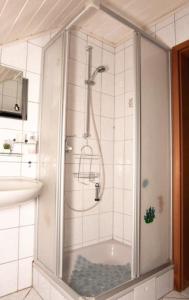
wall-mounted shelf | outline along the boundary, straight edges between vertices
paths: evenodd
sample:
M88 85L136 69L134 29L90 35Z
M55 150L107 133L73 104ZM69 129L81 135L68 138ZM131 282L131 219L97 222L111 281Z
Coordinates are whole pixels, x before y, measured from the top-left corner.
M0 156L13 156L20 157L23 155L21 153L9 152L11 153L4 152L0 152Z

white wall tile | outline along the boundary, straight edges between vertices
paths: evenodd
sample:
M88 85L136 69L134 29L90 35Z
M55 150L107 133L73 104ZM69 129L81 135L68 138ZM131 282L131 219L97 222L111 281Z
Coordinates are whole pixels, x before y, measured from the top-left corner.
M114 212L121 213L123 214L123 189L116 189L115 187L114 192Z
M33 225L35 221L35 199L34 201L24 204L20 206L20 226L31 225Z
M125 189L130 189L130 191L133 187L133 170L132 166L126 165L124 167L124 185Z
M188 40L189 36L189 14L181 18L176 21L176 44L182 43L183 42L187 40Z
M22 122L21 120L13 119L5 118L1 117L0 120L0 128L3 129L3 128L6 129L12 129L20 131L22 130Z
M119 213L114 213L114 235L115 239L116 237L123 238L123 215Z
M39 102L40 83L40 76L37 74L29 72L26 73L26 77L28 80L28 100L32 102Z
M106 212L114 211L113 210L113 188L109 188L109 189L106 188L104 192L102 200L100 202L100 211L101 213Z
M95 196L94 188L94 184L92 184L91 189L85 188L84 186L83 195L83 207L84 209L88 209L94 206L95 204L94 200ZM99 211L99 207L98 205L92 209L90 209L90 210L83 213L83 215L90 215L95 214L97 215Z
M33 258L28 258L20 260L19 259L19 264L18 279L19 277L18 285L18 289L21 290L31 286L32 284L32 264Z
M120 52L116 53L115 58L115 74L116 74L120 73L124 71L124 66L125 68L124 63L124 50L121 50L123 51L118 51Z
M71 35L70 40L70 54L69 52L70 58L77 60L82 63L86 64L87 60L87 53L86 49L87 43L86 41L73 35Z
M108 173L108 176L106 176L106 187L108 188L112 188L113 184L113 165L105 165L105 171L107 175Z
M8 65L12 67L17 68L21 70L25 70L26 68L27 50L27 42L23 42L16 44L16 43L11 45L5 46L2 47L2 54L1 63Z
M133 213L133 191L129 190L124 190L123 203L124 209L124 213L128 215L132 215Z
M75 219L67 220L65 222L65 229L66 227L65 236L65 246L68 247L74 245L76 245L82 243L82 219L80 218L73 218Z
M20 164L18 163L11 163L11 164L7 162L1 162L0 175L1 176L19 176L20 174Z
M106 237L111 237L112 235L112 214L111 212L109 213L105 213L100 215L100 236L101 238Z
M114 75L111 74L107 72L106 72L102 74L102 92L109 95L114 96Z
M24 121L24 125L23 127L24 131L37 132L38 128L39 114L39 105L37 103L29 102L28 103L28 116L26 121Z
M127 70L125 72L125 93L126 93L130 92L134 90L134 71L131 69Z
M127 164L132 164L133 162L133 141L131 140L127 140L129 141L125 141L125 145L124 147L125 151L124 156L125 154L124 161Z
M67 113L67 135L71 136L76 135L78 137L83 137L84 131L84 113L73 111L68 110Z
M20 228L19 237L19 259L33 256L34 246L34 226L32 225L33 226L28 226L22 227Z
M81 190L76 191L78 190L74 191L65 192L65 219L67 219L77 217L81 217L82 215L82 213L71 210L67 204L68 202L70 206L76 209L81 210L83 209L83 191Z
M167 46L171 47L175 46L175 36L174 23L172 23L167 26L162 28L156 32L156 36L160 41L164 42Z
M124 129L125 125L124 118L117 118L119 119L115 119L115 141L123 141L124 139L124 135L125 127Z
M104 163L107 164L113 164L113 142L111 141L101 141L102 152L104 157Z
M101 45L100 47L101 41L100 43L96 40L92 38L88 38L88 45L91 46L92 46L92 65L95 69L96 68L101 65L102 65L102 50ZM95 43L97 42L100 44L98 45L93 44Z
M81 87L73 85L74 84L69 84L68 87L68 98L67 107L68 109L82 112L86 111L85 90L85 89Z
M166 27L171 24L174 23L174 14L171 15L167 17L167 15L165 18L165 15L162 19L161 17L156 24L156 31L158 31L163 28Z
M83 234L84 242L92 241L93 240L97 240L98 238L98 233L99 219L97 215L92 215L94 216L85 216L83 219Z
M41 54L42 50L41 47L34 45L30 43L28 43L28 47L27 62L27 71L32 72L39 74L40 74L41 70Z
M118 188L122 189L123 187L124 170L124 169L122 165L115 165L114 168L114 188Z
M123 164L124 162L124 141L115 141L114 144L114 163L117 164Z
M85 87L86 71L86 65L74 60L70 59L69 62L69 83L71 83L77 85L81 87Z
M176 10L175 14L175 18L176 20L181 18L187 15L189 15L189 6L187 5L183 7L182 7L177 10Z
M15 208L1 209L0 212L0 229L6 229L14 227L18 227L19 223L19 208L17 207L13 207Z
M11 229L5 230L1 230L0 233L0 264L16 260L17 258L18 260L18 228L13 228Z
M117 118L124 117L125 113L124 108L124 94L116 96L115 97L115 118Z
M102 117L101 120L101 139L104 140L108 140L113 141L113 128L114 122L113 124L113 119L107 118Z
M132 46L125 48L125 70L134 68L134 47Z
M128 92L130 93L126 93L125 96L125 114L126 116L131 115L133 114L135 105L134 100L134 93L132 92Z
M127 116L125 120L125 140L129 139L133 139L133 117L131 116Z
M33 163L31 163L25 162L27 163L22 163L21 166L21 176L26 177L32 178L36 178L37 174L37 164L32 162Z
M114 54L109 52L110 51L107 51L103 49L103 65L107 67L107 71L114 75Z
M117 96L123 94L124 94L124 72L116 74L115 79L115 96Z
M17 281L18 263L16 262L13 262L9 263L0 265L0 297L14 292L17 290Z
M102 94L101 103L101 115L106 117L113 118L114 116L114 98L115 97L104 94Z
M34 203L30 202L25 205L0 211L0 239L2 239L0 250L0 262L15 260L13 263L6 263L0 266L0 296L5 294L14 292L18 288L23 288L31 277L31 263L27 266L26 262L32 258L22 260L22 263L18 261L18 240L20 246L20 252L21 256L33 255L33 233L24 233L25 228L30 228L28 227L24 227L20 228L20 225L24 226L27 225L34 224ZM47 37L40 37L31 41L33 43L21 42L3 46L1 63L23 71L25 77L29 79L29 86L28 95L29 99L28 112L28 121L5 118L0 117L0 130L4 132L0 135L3 139L2 143L7 137L14 138L21 140L26 134L38 131L38 119L40 71L41 63L41 46L47 42ZM1 157L0 162L0 176L25 176L35 178L36 176L36 163L33 163L30 169L27 161L30 160L36 162L36 155L25 155L21 158L24 163L21 163L21 159L13 157L9 158ZM19 264L20 274L18 275L17 265ZM22 151L17 146L14 151ZM8 230L1 230L7 228L13 228ZM19 237L19 230L20 232L20 242L18 239ZM19 221L19 210L20 212L20 224ZM25 147L23 147L23 151L26 151ZM50 35L48 35L49 40ZM19 283L17 287L17 282Z
M133 231L132 224L132 217L128 215L124 215L124 239L129 243L133 242L132 241L132 235Z
M99 115L101 114L101 93L93 89L92 92L92 102L93 106L94 114ZM85 107L84 105L85 114L87 110L87 109L86 105Z

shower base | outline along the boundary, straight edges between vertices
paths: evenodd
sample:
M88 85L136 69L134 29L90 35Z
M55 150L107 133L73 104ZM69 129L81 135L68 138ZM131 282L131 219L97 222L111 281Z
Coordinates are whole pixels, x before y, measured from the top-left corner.
M111 288L129 280L130 280L131 276L130 268L131 264L131 247L114 240L110 240L103 242L64 253L64 281L68 283L75 291L84 296L94 296L99 294Z

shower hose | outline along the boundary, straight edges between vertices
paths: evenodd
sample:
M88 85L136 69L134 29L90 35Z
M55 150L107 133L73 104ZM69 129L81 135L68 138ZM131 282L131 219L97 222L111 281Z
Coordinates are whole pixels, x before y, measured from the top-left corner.
M98 132L96 125L95 117L94 114L93 103L91 99L89 101L91 116L92 116L92 120L94 128L95 136L97 141L98 149L100 155L102 170L102 174L101 185L99 197L100 201L97 202L93 205L85 209L76 209L70 205L70 204L66 198L66 203L68 207L72 210L76 212L86 212L96 207L102 199L104 193L105 185L105 171L104 160L101 146L100 141L99 135Z

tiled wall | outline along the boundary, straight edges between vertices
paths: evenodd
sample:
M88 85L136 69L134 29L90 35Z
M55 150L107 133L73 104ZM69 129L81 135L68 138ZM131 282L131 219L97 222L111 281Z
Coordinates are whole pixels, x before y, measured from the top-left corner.
M92 88L92 95L95 117L104 156L106 176L106 186L102 202L95 208L83 213L79 213L71 211L65 202L65 217L66 221L65 228L65 246L67 249L72 248L76 248L112 238L113 214L113 169L114 151L113 147L114 129L114 48L96 40L80 32L72 32L70 48L69 71L68 111L67 112L67 136L75 136L68 139L68 143L73 147L72 153L66 155L65 199L76 209L88 208L94 204L95 193L94 182L87 185L81 184L78 179L74 177L73 173L78 171L79 167L78 163L79 159L78 155L81 151L81 147L86 144L86 140L82 137L85 131L86 111L86 88L85 81L87 78L87 69L88 57L86 49L89 45L93 47L92 54L92 62L93 70L102 64L108 67L108 71L102 74L98 74L95 80L96 84ZM91 120L91 136L88 140L88 144L93 148L94 154L98 156L97 159L93 159L92 171L99 173L100 164L98 148ZM90 162L89 160L85 160L84 169L83 171L88 171ZM96 179L97 183L102 180Z
M85 80L87 77L87 53L86 49L89 44L93 47L93 51L92 64L94 69L100 65L104 65L108 67L108 71L102 74L98 74L95 79L96 83L92 88L92 96L96 121L105 162L105 168L106 186L104 195L100 205L93 209L83 213L74 212L70 210L65 202L65 217L66 221L65 230L65 246L67 249L80 247L88 245L112 238L128 244L132 244L132 220L133 198L132 183L133 172L132 167L133 145L133 117L134 95L134 57L133 38L116 48L113 48L90 37L80 32L73 32L71 36L69 68L69 75L67 131L67 136L73 136L68 138L68 144L73 147L73 151L66 155L66 177L65 188L66 192L65 196L68 202L76 209L85 209L95 204L94 200L95 194L94 182L87 186L80 183L77 178L74 178L73 173L78 171L78 155L72 155L80 153L82 146L86 144L83 135L85 131L86 109L86 89ZM95 154L99 154L91 120L91 136L88 140L88 144L92 146ZM91 170L99 172L99 160L94 160L94 168ZM89 165L86 164L85 171Z
M114 220L113 237L118 240L127 244L132 244L132 227L133 219L132 221L133 209L133 148L134 138L133 134L134 118L133 114L134 112L134 93L135 95L134 86L134 51L133 40L132 38L115 49L115 124L114 147Z
M150 30L154 36L162 41L170 47L172 47L189 39L189 6L188 4L182 8L179 9L174 12L174 11L168 16L162 17L164 18L160 19L154 24L150 27Z
M35 200L28 203L10 208L0 210L0 296L22 289L31 285L32 279L32 265L34 245L34 228ZM40 80L41 58L42 48L50 38L50 34L38 38L26 41L3 46L0 53L0 64L23 71L24 77L29 78L28 109L28 120L24 121L0 117L0 152L3 151L3 144L5 140L12 140L14 137L20 141L24 140L25 136L35 135L38 139L38 123L39 101L39 90ZM37 164L37 154L31 153L35 151L27 146L17 146L12 150L22 154L22 156L8 156L0 155L0 176L23 176L32 178L36 178Z
M115 76L114 71L113 56L114 50L110 47L84 35L80 35L79 50L75 49L69 56L74 74L70 73L69 102L69 113L73 121L73 116L78 115L74 119L78 137L69 140L79 152L85 117L83 108L86 94L84 83L86 76L86 63L87 59L85 49L86 43L93 43L95 56L94 68L103 62L111 67L108 73L98 77L95 92L96 101L95 110L102 141L106 162L106 170L109 178L108 187L105 192L104 199L98 208L89 213L82 214L72 213L67 208L66 217L66 224L68 229L66 246L80 246L113 236L121 240L130 241L130 237L125 235L123 219L126 223L132 215L132 208L128 199L132 198L131 184L125 189L116 184L117 175L115 175L113 184L113 171L112 161L115 160L115 172L121 170L122 174L131 168L132 162L132 143L130 138L126 138L123 127L126 131L133 113L131 104L132 92L127 90L123 79L130 67L126 67L126 59L130 48L128 44L123 50L122 45L116 49ZM25 287L31 284L31 264L33 253L34 201L24 205L0 211L0 296L4 295ZM38 133L39 84L40 76L41 49L51 36L47 36L30 41L20 42L1 48L0 57L1 63L11 67L21 69L29 80L29 110L28 121L22 121L4 118L0 118L0 146L2 151L2 144L5 139L12 139L18 136L24 138L25 134ZM151 31L155 36L171 46L189 39L189 5L151 26ZM28 155L24 154L22 158L16 157L0 157L0 176L27 176L35 178L36 174L37 160L36 155ZM73 205L79 208L88 206L91 193L90 189L81 189L67 190L67 196L70 192ZM114 149L112 136L114 115L116 128L120 128L115 135L115 145ZM115 99L115 108L114 105L114 94L112 90L114 86L114 78L116 82ZM79 234L74 234L74 228L80 229ZM113 203L113 187L115 187L115 195ZM29 160L33 161L31 166L27 165ZM71 234L72 238L71 244L68 238ZM73 96L77 92L77 101ZM126 144L129 150L126 154ZM118 110L123 106L125 110ZM118 138L121 133L123 138Z

